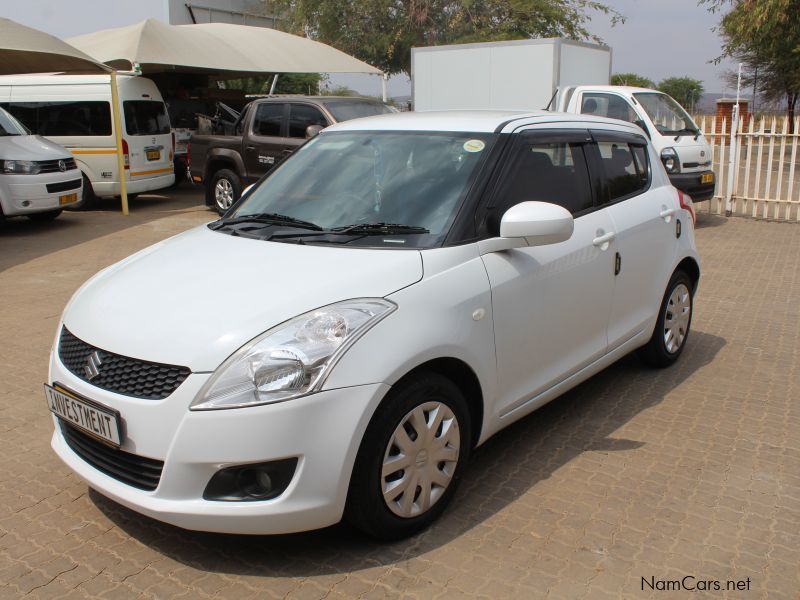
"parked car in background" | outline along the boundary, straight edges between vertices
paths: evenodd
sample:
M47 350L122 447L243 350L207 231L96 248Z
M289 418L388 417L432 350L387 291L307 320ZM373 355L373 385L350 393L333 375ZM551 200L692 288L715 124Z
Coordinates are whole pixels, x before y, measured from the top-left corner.
M111 197L120 195L120 175L118 171L111 105L110 77L105 75L0 76L0 105L35 133L53 140L71 151L83 175L84 185L80 207L89 207L96 197ZM128 198L140 193L169 187L175 180L173 159L175 143L165 105L155 84L144 76L118 76L121 115L123 122L122 138Z
M60 458L93 488L140 513L189 529L250 534L286 533L329 526L344 517L372 536L391 539L410 535L436 520L451 500L474 446L636 349L647 363L661 368L675 363L685 347L700 273L690 199L672 187L652 145L636 125L586 115L498 112L404 113L350 121L330 126L262 179L225 217L154 245L100 272L75 293L60 319L45 392L55 427L51 444Z
M190 142L190 169L192 180L206 187L206 204L222 214L240 197L244 188L270 171L274 165L322 129L332 124L358 118L394 112L392 107L371 98L322 96L279 96L255 100L246 106L234 127L235 135L193 135Z
M77 204L81 198L82 179L73 157L64 147L31 133L10 114L0 108L0 220L6 217L26 216L34 220L48 220L56 218L64 208Z

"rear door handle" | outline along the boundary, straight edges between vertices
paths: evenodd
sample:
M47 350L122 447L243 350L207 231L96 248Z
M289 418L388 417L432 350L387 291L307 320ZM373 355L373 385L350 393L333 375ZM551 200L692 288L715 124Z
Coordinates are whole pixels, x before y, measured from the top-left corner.
M607 249L610 242L615 239L617 233L613 232L608 232L593 239L593 246L600 247L603 251Z
M253 145L247 145L246 148L246 150L256 150L257 147Z
M670 208L664 208L660 213L660 217L664 219L668 223L671 217L677 212L676 209Z

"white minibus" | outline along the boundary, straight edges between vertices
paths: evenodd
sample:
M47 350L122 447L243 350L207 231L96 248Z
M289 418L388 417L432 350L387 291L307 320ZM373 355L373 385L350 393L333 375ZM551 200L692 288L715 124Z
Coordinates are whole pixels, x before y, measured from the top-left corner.
M96 197L111 197L120 195L120 177L118 172L112 114L110 75L62 75L0 76L0 106L13 115L34 133L48 138L70 150L84 176L82 207L88 207ZM122 75L117 77L123 122L122 137L128 196L169 187L174 183L174 140L165 104L156 86L149 78L132 75Z

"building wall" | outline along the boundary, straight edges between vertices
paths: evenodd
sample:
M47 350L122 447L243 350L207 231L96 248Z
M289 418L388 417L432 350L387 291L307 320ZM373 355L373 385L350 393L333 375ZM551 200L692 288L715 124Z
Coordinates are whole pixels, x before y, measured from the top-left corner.
M241 24L253 26L274 27L274 19L266 14L264 3L257 0L164 0L168 5L169 23L175 25L192 24L192 12L197 23L219 22ZM187 6L191 8L191 12Z

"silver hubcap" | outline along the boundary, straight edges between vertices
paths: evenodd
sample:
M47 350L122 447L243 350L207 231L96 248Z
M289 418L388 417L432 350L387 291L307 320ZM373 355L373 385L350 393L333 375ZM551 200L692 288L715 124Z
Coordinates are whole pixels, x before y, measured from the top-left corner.
M215 199L218 206L223 209L227 209L232 205L234 198L234 191L231 182L225 179L219 179L215 186Z
M665 310L664 327L664 339L666 350L672 355L680 349L685 339L688 332L691 312L691 299L689 290L685 284L679 284L673 290L670 296Z
M423 514L442 497L453 477L459 457L460 437L457 419L448 406L436 401L423 404L413 409L402 419L392 435L385 452L382 468L382 483L384 500L391 511L401 517L408 518Z

